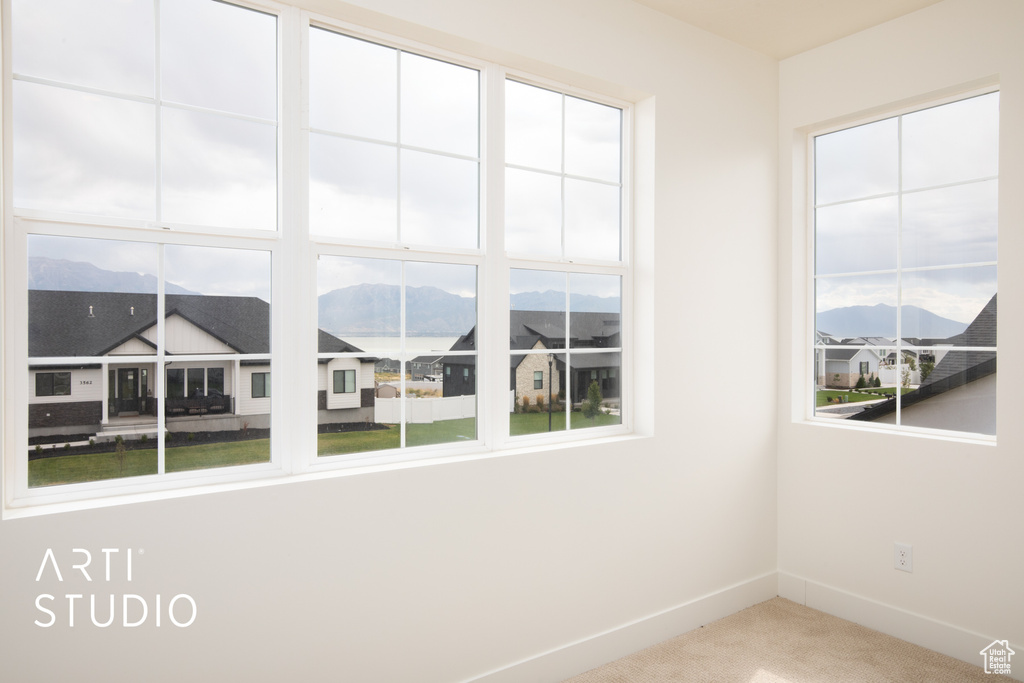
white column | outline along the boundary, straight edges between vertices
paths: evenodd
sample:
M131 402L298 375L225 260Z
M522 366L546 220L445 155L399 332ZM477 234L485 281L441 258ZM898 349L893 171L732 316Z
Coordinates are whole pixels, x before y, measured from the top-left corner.
M232 404L231 408L232 414L237 414L237 409L240 386L240 361L237 357L234 362L232 381Z
M109 413L109 378L108 363L104 360L101 364L102 408L101 411L101 426L107 425L109 421L108 417Z

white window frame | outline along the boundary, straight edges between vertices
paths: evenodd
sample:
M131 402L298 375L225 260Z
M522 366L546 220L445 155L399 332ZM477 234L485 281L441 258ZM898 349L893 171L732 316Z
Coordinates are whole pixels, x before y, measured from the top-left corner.
M990 85L969 87L940 97L927 96L884 110L832 121L825 125L806 129L805 165L806 171L805 213L807 230L806 249L806 313L804 335L808 341L803 361L807 379L802 386L794 386L794 390L803 396L804 421L812 425L830 428L887 433L906 436L991 445L996 445L997 436L977 433L921 427L911 425L856 421L821 417L816 415L817 376L815 362L820 346L817 342L816 315L816 275L815 268L816 232L815 169L815 139L820 136L890 119L984 95L1002 91L998 82ZM884 360L890 351L896 354L896 368L898 373L904 364L902 360L906 347L901 344L902 336L901 323L897 315L897 346L857 346L858 349L875 350ZM973 347L956 347L956 353L977 350ZM998 356L998 347L987 347L983 350L995 350ZM896 194L901 197L905 193L901 188ZM902 411L898 400L896 414Z
M121 501L162 497L241 486L260 480L296 481L288 475L443 458L515 452L532 444L562 444L631 434L633 429L632 230L632 158L633 104L495 64L269 0L231 0L231 4L277 15L278 61L277 230L246 230L76 216L13 208L12 93L10 22L11 0L1 0L3 15L3 210L2 239L5 257L3 282L3 512L6 517L108 504L115 495ZM27 335L27 235L48 235L266 251L271 259L271 353L240 356L240 360L267 360L277 377L271 397L271 459L268 463L29 489L26 485L29 381ZM308 219L308 32L311 25L476 69L481 73L479 239L477 249L435 249L392 244L344 242L310 235ZM462 353L476 357L478 436L474 442L398 449L351 456L316 457L316 362L318 356L315 306L294 304L316 298L316 260L320 254L476 266L477 274L476 350ZM528 254L504 253L504 82L508 78L622 109L621 260L613 262L532 259ZM622 283L620 387L623 420L617 425L510 439L508 422L509 274L513 268L619 275ZM162 396L165 390L162 356L151 379L155 396ZM158 336L163 343L163 285L161 279ZM184 362L218 360L209 356L175 356ZM154 362L154 357L125 357L117 360ZM46 359L45 364L67 363L67 359Z

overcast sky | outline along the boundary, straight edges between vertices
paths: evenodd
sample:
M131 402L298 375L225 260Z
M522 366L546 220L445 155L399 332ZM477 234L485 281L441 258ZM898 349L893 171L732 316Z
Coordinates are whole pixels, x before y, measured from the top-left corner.
M970 323L997 291L996 267L978 265L997 261L998 203L998 157L998 92L841 131L815 138L816 311L824 311L845 306L885 304L897 305L896 267L902 268L902 300L958 322ZM861 274L888 270L891 274Z
M13 0L13 23L15 204L18 208L231 228L278 230L277 19L272 15L208 0ZM328 237L471 249L479 246L480 198L480 76L479 71L315 28L309 29L310 221L312 233ZM527 167L508 171L508 244L511 251L545 257L587 258L619 259L622 113L619 109L511 81L507 84L507 153L509 163ZM69 84L58 88L31 79Z
M14 85L15 203L16 207L238 228L277 229L277 19L271 15L208 0L160 2L158 56L153 0L13 0L13 66L15 74L103 90L114 97L18 80ZM476 248L479 218L479 74L474 70L316 29L310 31L310 219L313 232L340 238L399 239L412 243ZM816 139L817 275L822 276L893 269L897 230L902 226L904 268L957 267L904 275L904 299L954 320L969 322L996 290L995 269L958 266L995 261L997 248L997 182L960 183L995 176L998 171L998 93L822 136ZM621 110L511 81L506 86L507 225L508 249L544 257L618 259ZM169 257L166 276L182 286L208 293L268 292L267 266L252 264L265 256L196 251L191 261L219 266L180 268ZM818 280L817 310L895 301L894 285L859 275ZM149 272L126 244L92 255L85 241L72 249L54 246L50 256L76 256L111 269L110 251L124 254L125 270ZM438 272L433 283L463 295L476 291L461 277ZM360 267L347 276L331 275L339 287L374 278Z

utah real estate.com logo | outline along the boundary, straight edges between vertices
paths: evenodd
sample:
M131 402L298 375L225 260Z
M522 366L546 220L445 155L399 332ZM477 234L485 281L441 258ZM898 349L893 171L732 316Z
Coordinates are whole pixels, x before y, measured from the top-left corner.
M77 548L71 549L71 562L59 562L52 549L47 547L35 578L37 583L45 578L64 585L66 573L70 591L61 596L41 592L34 601L40 616L34 622L37 627L48 628L60 622L73 629L78 623L91 623L94 627L104 628L114 625L120 607L119 625L124 628L140 627L149 620L158 628L167 622L178 628L187 628L193 624L197 615L196 601L189 594L179 593L168 599L160 594L143 596L132 592L125 592L117 596L113 590L108 594L86 593L91 584L102 583L108 584L132 583L134 566L137 562L137 555L144 555L144 550L101 548L102 559L93 562L93 554L87 549Z
M986 674L998 674L1011 675L1011 659L1015 652L1010 648L1008 640L996 640L979 652L984 657L984 670Z

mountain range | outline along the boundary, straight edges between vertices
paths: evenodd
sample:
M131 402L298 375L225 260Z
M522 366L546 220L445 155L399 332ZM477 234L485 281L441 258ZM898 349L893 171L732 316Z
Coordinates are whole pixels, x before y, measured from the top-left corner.
M337 336L384 336L396 334L400 329L399 313L400 290L398 285L374 284L360 284L334 290L321 295L318 300L319 327ZM46 290L156 293L157 283L155 276L134 272L105 270L90 263L43 257L30 257L28 278L29 289ZM476 322L476 299L457 295L433 286L407 287L406 304L407 313L406 330L410 336L459 336L468 332ZM565 293L550 290L543 292L525 292L511 295L511 307L518 310L565 310ZM571 310L582 312L619 312L620 297L602 297L584 294L573 294L570 301ZM199 294L168 281L164 290L170 294Z
M885 304L877 304L873 306L854 306L838 308L818 313L816 317L816 325L819 332L842 338L865 337L883 337L892 339L896 338L896 308ZM904 305L901 332L903 338L944 339L963 332L969 324L945 318L913 305Z
M43 257L30 257L28 261L28 289L43 290L136 293L148 293L155 294L157 290L157 277L150 275L127 271L111 271L102 269L90 263ZM198 293L168 282L165 286L165 292L169 294L196 294Z
M319 327L337 336L383 336L396 334L400 330L398 313L400 298L399 285L363 284L333 290L320 296L318 300ZM476 323L476 299L457 295L432 286L407 287L406 294L406 329L409 336L457 336L467 333ZM511 307L517 310L533 310L556 311L565 309L565 292L549 291L543 292L526 292L511 295ZM571 310L582 312L619 312L620 298L578 294L570 297Z

